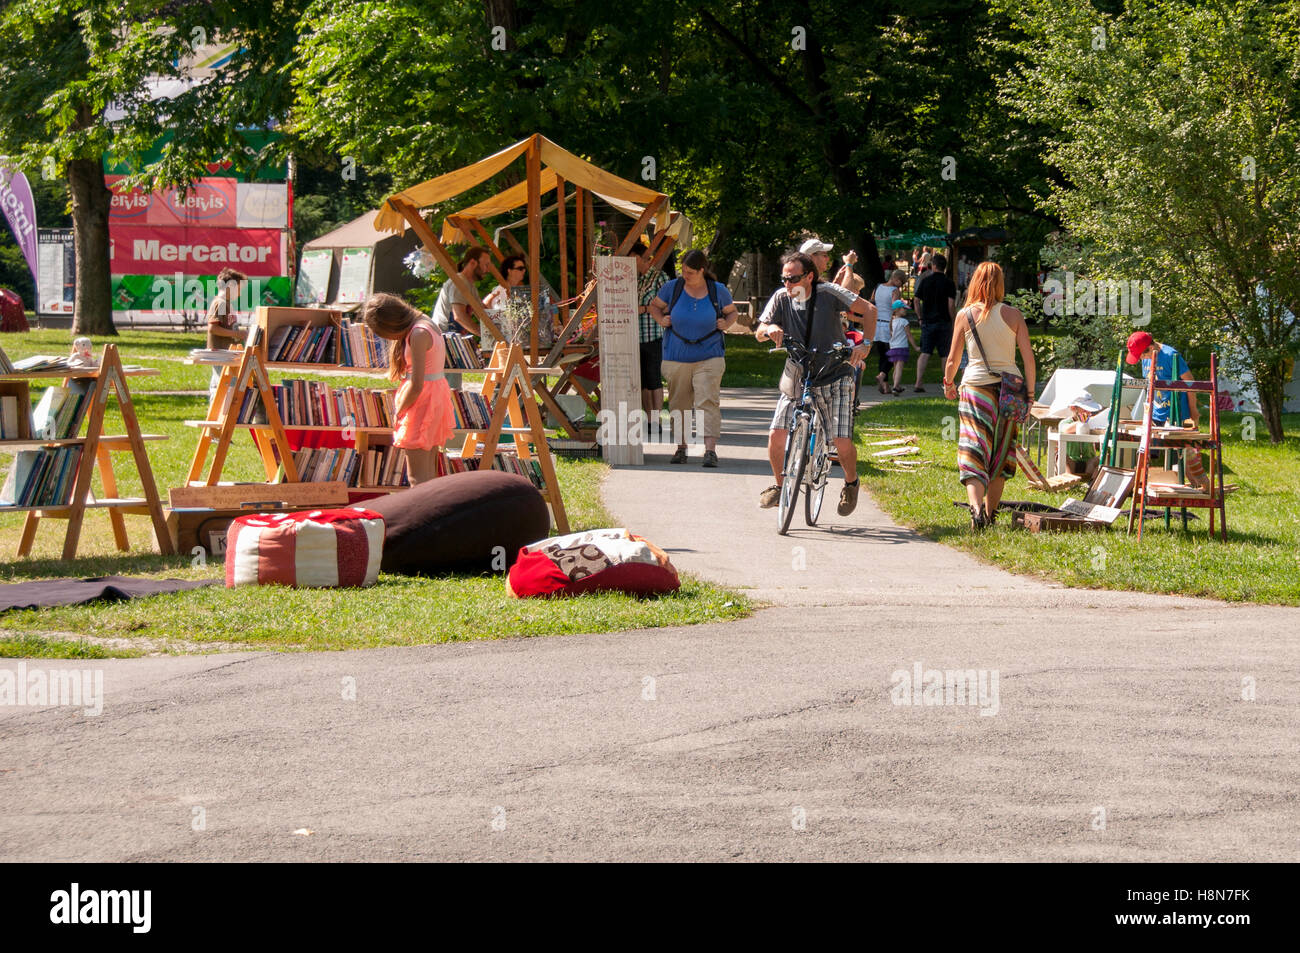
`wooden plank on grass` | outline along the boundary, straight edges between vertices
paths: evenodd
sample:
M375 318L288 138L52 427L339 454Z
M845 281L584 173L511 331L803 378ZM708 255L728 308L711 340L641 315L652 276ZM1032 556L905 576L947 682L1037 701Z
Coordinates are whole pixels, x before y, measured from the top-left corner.
M872 456L878 458L887 458L904 456L920 453L919 447L912 445L873 452Z
M876 441L868 443L867 446L879 446L883 447L913 444L917 443L917 436L914 434L910 434L903 437L886 440Z

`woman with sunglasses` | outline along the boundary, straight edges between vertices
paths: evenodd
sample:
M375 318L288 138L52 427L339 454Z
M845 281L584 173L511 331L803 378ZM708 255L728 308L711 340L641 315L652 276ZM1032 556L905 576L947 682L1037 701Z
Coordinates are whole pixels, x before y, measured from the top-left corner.
M505 286L497 284L482 301L486 309L499 311L504 308L507 301L512 295L526 295L530 289L524 284L527 273L526 259L521 255L511 255L503 260L500 270L506 282ZM486 350L491 348L495 342L490 329L482 328L482 348Z

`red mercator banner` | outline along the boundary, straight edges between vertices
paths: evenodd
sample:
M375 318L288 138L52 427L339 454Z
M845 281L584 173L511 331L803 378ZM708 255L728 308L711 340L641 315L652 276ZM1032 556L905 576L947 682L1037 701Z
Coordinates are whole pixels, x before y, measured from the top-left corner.
M189 275L216 274L225 266L233 267L250 277L268 277L286 274L284 232L278 229L245 229L231 228L134 226L115 224L111 229L110 254L112 275L171 275L179 272Z

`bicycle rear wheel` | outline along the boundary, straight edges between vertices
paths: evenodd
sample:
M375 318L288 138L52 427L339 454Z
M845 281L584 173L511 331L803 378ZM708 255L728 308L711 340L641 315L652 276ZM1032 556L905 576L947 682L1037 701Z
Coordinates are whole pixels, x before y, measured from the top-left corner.
M808 422L806 418L798 418L789 436L783 471L783 476L778 513L780 534L785 535L788 531L796 505L800 488L808 461Z
M816 433L816 446L811 459L811 472L805 494L805 521L808 526L815 526L819 517L831 466L829 456L829 442L819 429Z

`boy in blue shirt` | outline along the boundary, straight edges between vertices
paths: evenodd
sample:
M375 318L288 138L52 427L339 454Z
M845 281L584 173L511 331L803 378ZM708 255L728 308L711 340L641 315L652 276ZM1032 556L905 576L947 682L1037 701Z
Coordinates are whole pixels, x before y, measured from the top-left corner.
M1150 333L1143 331L1133 332L1127 342L1127 364L1141 364L1143 381L1149 376L1152 359L1156 361L1156 380L1194 380L1186 362L1176 349L1169 345L1155 341ZM1184 392L1157 391L1153 402L1152 415L1153 423L1158 426L1166 425L1181 426L1184 420L1190 418L1194 427L1199 428L1199 409L1191 394ZM1171 399L1176 397L1176 407ZM1171 418L1171 406L1175 411Z
M1152 359L1156 364L1156 380L1195 380L1182 356L1173 347L1155 340L1147 331L1133 332L1127 342L1127 364L1141 363L1143 380L1149 377ZM1199 410L1193 393L1162 391L1155 392L1152 408L1152 421L1154 426L1181 426L1185 420L1190 419L1194 429L1199 429ZM1199 453L1188 448L1183 451L1184 471L1189 484L1204 489L1209 487Z

